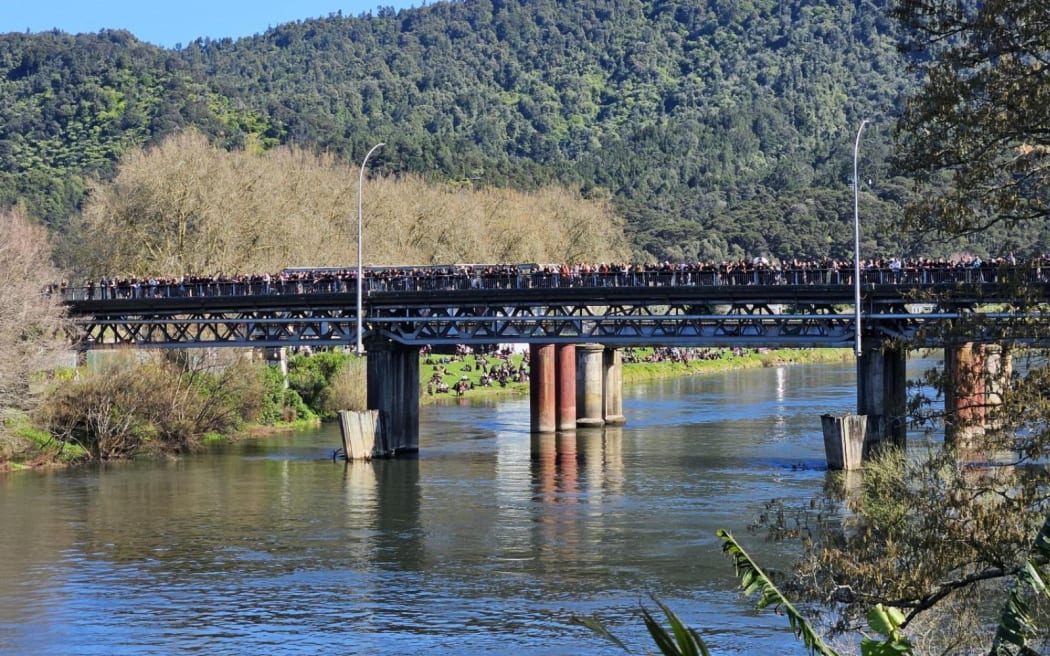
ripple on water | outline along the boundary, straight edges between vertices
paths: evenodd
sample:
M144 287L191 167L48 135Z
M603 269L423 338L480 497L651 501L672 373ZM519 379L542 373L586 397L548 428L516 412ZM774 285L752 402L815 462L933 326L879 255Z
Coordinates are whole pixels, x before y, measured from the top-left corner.
M731 563L721 553L715 529L728 528L765 562L783 564L791 554L746 532L766 500L777 497L803 501L819 492L825 478L818 413L853 403L852 370L836 372L764 370L626 390L627 427L534 439L528 433L528 404L520 398L485 406L429 406L421 410L421 452L418 460L344 464L328 459L340 440L335 426L224 447L173 463L140 463L75 472L23 476L0 496L0 525L16 529L0 533L0 653L73 655L434 653L601 654L621 653L569 620L575 614L601 617L613 632L644 651L650 643L637 611L651 593L664 600L690 624L704 631L714 654L802 654L780 616L753 614L750 603L739 599Z

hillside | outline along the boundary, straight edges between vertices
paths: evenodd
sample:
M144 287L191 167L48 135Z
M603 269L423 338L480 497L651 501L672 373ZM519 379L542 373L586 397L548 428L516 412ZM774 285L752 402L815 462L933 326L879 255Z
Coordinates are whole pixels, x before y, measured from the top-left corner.
M356 161L378 140L388 143L369 165L379 173L417 173L433 180L530 189L555 181L582 190L588 197L611 198L625 218L637 256L664 259L714 258L762 254L783 257L847 256L852 250L852 155L856 127L867 116L883 120L865 134L862 153L866 253L929 250L929 245L895 243L884 222L898 212L908 187L889 167L892 116L912 87L896 52L895 25L884 16L887 0L861 3L826 0L574 0L464 0L358 17L337 16L282 25L254 38L197 41L178 51L150 47L124 31L72 36L55 32L0 36L0 203L26 202L31 211L59 230L81 204L88 176L112 177L120 153L158 141L179 128L194 126L226 146L264 149L280 143L307 146Z

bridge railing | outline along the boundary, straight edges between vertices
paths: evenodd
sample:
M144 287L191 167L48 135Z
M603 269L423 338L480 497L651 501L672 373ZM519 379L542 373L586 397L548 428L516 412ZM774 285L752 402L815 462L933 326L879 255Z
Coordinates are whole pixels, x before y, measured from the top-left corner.
M562 274L554 271L520 271L516 273L439 273L365 276L361 286L365 292L425 292L432 291L567 288L826 285L854 286L853 268L795 268L763 267L732 269L702 269L679 267L671 268ZM356 276L348 276L295 279L205 280L185 280L177 282L139 281L54 288L48 293L59 293L64 301L166 298L195 298L311 294L356 293ZM866 268L861 271L861 283L866 286L875 285L922 286L953 283L986 284L1013 281L1036 283L1050 283L1050 272L1039 268L1010 266L988 267L938 267Z

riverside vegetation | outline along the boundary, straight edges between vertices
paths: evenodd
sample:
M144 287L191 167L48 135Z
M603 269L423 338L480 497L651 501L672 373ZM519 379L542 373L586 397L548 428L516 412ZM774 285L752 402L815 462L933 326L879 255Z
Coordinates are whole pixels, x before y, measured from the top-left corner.
M259 433L266 427L292 429L301 424L334 419L341 409L360 410L366 409L364 360L341 350L292 355L288 362L287 388L278 369L248 358L243 351L233 355L221 350L208 352L178 351L144 354L118 354L103 361L91 371L58 370L57 379L37 382L52 388L32 414L13 418L0 447L0 462L21 467L85 461L101 461L148 455L178 454L200 447L204 442ZM446 355L429 353L420 358L421 404L456 398L480 398L528 393L528 381L513 375L528 368L523 353ZM623 371L627 382L793 363L832 362L849 358L850 352L841 349L771 350L703 350L705 357L697 357L693 349L676 350L676 355L654 357L654 349L632 349ZM510 371L500 383L499 369Z

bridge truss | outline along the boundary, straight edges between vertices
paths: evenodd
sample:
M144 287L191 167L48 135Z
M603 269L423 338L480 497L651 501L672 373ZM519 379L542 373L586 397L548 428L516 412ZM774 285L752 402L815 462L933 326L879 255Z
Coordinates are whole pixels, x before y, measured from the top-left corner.
M431 292L370 292L364 302L363 329L367 338L381 338L407 345L526 343L600 343L612 346L781 347L852 347L856 323L851 289L840 286L661 287L462 290ZM357 323L356 296L351 293L80 301L69 304L77 327L75 339L86 348L126 345L157 348L321 346L356 345ZM949 302L916 302L914 296L895 287L865 289L861 318L866 335L910 339L918 345L928 333L930 345L945 342L937 331L973 320L976 305L990 300L956 291ZM994 325L1024 325L1034 341L1050 334L1045 316L1028 308L1001 312L992 326L973 329L994 332Z

